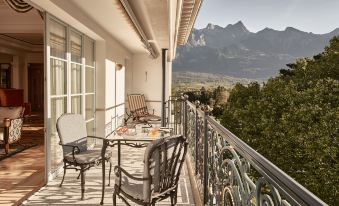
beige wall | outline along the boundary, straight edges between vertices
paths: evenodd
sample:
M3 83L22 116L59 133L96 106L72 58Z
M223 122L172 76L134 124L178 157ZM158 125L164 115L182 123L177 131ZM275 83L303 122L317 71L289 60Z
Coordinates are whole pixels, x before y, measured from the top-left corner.
M161 56L156 59L151 58L148 54L137 54L133 56L131 63L131 67L127 68L126 75L126 89L127 93L136 94L145 94L146 99L149 101L148 104L149 109L154 111L156 115L161 115L162 81L162 60ZM165 99L166 101L170 95L171 85L171 73L172 69L171 62L167 62L166 69L166 77L165 84L166 88Z
M125 101L121 99L121 92L125 92L125 67L121 70L117 72L115 68L118 63L125 66L126 59L130 59L130 53L116 41L111 39L106 39L102 40L96 40L96 64L97 68L96 73L96 107L97 111L96 116L96 124L97 128L96 132L98 136L105 136L115 129L117 125L121 125L125 111L125 105L117 106ZM117 94L118 98L116 99Z

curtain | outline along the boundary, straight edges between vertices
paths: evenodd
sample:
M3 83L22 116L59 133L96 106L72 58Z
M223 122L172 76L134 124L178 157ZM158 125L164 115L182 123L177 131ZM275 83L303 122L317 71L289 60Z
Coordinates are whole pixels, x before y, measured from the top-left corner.
M29 11L33 8L30 4L27 3L23 0L4 0L11 8L17 12L24 13L28 12Z

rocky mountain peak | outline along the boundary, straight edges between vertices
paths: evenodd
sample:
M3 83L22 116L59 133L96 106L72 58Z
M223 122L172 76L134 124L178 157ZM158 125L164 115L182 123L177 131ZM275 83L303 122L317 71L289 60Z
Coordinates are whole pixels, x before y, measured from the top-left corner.
M226 30L234 30L246 32L246 33L250 33L245 26L242 21L238 21L238 22L234 24L230 24L225 27Z
M211 24L213 23L208 23L206 27L204 28L208 30L222 29L223 28L217 25Z
M310 57L321 52L333 36L339 36L339 28L327 34L315 34L301 31L292 27L288 27L284 30L275 30L270 28L266 28L255 33L249 32L246 28L243 22L239 21L234 24L230 24L224 28L213 24L208 24L206 28L193 30L188 41L188 45L177 47L177 56L173 65L174 71L210 72L215 74L220 73L238 77L263 78L268 78L269 76L276 75L280 68L284 68L286 64L293 62L298 58L303 57Z
M303 32L293 27L286 27L285 31L288 32Z

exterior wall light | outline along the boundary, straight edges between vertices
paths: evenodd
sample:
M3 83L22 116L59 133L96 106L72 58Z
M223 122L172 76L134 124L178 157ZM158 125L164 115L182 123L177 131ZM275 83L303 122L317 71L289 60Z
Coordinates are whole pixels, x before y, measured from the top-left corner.
M115 69L119 71L120 70L123 68L123 65L118 63L115 65Z

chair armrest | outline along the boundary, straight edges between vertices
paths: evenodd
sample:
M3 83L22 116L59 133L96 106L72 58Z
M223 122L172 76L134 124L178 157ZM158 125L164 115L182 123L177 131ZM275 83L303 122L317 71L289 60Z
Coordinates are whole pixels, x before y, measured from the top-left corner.
M72 147L72 153L73 161L76 162L75 155L76 154L80 153L80 149L77 145L67 144L63 144L59 143L59 145L66 147Z
M125 170L119 166L115 166L114 168L114 172L116 177L118 180L118 184L120 187L121 183L121 177L122 177L121 173L122 173L126 176L134 180L138 181L142 181L149 180L149 178L139 178L132 175Z
M97 139L106 140L107 138L95 136L87 136L88 138L92 138Z
M21 117L12 119L8 118L4 118L3 120L4 124L4 127L10 127L11 126L13 121L18 120L23 120L23 118Z

